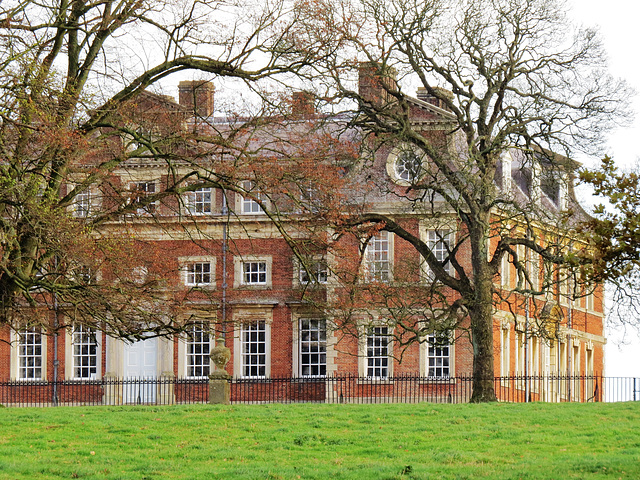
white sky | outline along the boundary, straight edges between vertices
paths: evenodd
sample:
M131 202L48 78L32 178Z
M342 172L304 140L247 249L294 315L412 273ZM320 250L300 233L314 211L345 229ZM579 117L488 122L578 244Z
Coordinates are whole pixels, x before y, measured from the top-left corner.
M573 5L572 17L586 26L598 26L610 61L610 72L615 76L624 78L639 94L632 100L637 119L629 126L612 131L609 137L607 153L621 166L632 166L640 157L640 147L637 142L640 136L640 73L638 50L640 46L640 29L637 22L640 17L640 4L630 0L609 0L605 2L593 0L570 0ZM605 356L605 373L611 376L631 376L640 377L640 334L634 330L627 331L624 344L621 345L622 333L609 330ZM597 159L580 158L586 164L595 164Z

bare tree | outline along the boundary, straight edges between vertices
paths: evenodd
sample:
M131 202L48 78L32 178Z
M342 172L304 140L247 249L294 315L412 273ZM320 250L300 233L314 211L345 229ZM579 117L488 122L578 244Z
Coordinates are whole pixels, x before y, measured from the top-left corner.
M494 401L494 313L501 303L522 314L527 307L540 312L538 334L553 336L555 328L544 323L549 314L543 306L563 293L556 285L583 279L574 267L592 255L574 227L587 218L572 195L572 181L577 164L569 159L576 149L595 151L608 127L625 116L625 100L630 92L624 83L607 75L605 58L596 31L575 28L567 17L562 3L551 0L468 0L460 1L364 0L360 2L313 2L308 29L328 28L348 46L319 64L330 74L319 78L327 97L354 101L352 127L362 130L370 162L352 166L353 181L362 183L365 171L396 145L406 149L404 188L390 187L386 180L378 182L378 194L400 198L407 208L400 214L379 211L343 218L338 228L360 237L361 253L366 256L366 243L379 231L393 232L417 251L432 287L401 295L384 295L379 286L358 287L361 294L351 294L347 300L358 300L360 306L379 304L400 328L399 341L423 341L428 332L461 329L468 332L473 348L474 402ZM424 101L438 108L440 123L435 126L415 116L416 105L401 85L417 81ZM428 219L437 237L427 239L406 219ZM498 279L511 269L516 278L511 283ZM354 73L360 70L360 91L353 87ZM353 273L345 284L358 285ZM369 79L363 89L363 68Z
M115 241L103 227L127 214L150 213L158 202L204 186L224 186L224 177L201 176L198 164L211 161L212 150L201 148L197 133L185 127L187 118L199 115L146 90L172 74L195 71L202 78L230 78L242 83L246 91L262 92L270 82L281 82L290 74L294 74L323 48L318 42L308 42L303 49L294 49L295 17L285 2L247 4L215 1L82 1L38 2L9 0L0 4L0 178L3 186L0 196L1 247L0 274L0 323L21 329L34 324L54 329L60 326L58 311L117 336L136 337L147 331L162 335L181 327L156 308L159 302L171 303L157 286L162 280L135 270L133 266L145 264L134 241ZM164 164L171 180L158 192L139 185L138 192L112 181L131 159L153 161ZM209 130L209 142L224 146L236 136L229 128L224 134ZM99 210L87 200L92 186L98 185L105 199ZM245 133L253 123L243 121Z

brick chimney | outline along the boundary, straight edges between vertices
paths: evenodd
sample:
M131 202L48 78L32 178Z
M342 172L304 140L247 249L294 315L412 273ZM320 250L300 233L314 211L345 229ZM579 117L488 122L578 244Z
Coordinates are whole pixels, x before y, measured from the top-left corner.
M435 106L447 110L449 110L444 101L437 97L428 93L427 89L424 87L418 87L417 93L416 95L418 99ZM433 87L433 90L446 97L453 100L453 93L446 89L439 87Z
M376 62L361 62L358 68L359 80L359 93L363 99L379 106L392 101L394 97L389 94L386 89L389 89L394 91L398 89L396 81L397 71L392 67L382 65Z
M313 116L316 112L314 102L315 97L314 97L313 93L305 91L298 91L292 93L290 102L291 114L295 116L302 116L306 117Z
M201 118L206 118L212 115L214 111L214 93L215 89L212 83L208 81L198 80L192 81L181 81L179 84L179 105L186 107L191 115Z

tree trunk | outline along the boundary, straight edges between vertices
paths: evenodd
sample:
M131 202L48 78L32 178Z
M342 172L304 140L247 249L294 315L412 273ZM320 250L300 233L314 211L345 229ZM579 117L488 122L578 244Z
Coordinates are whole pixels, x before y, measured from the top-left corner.
M474 354L473 367L473 390L470 402L473 403L490 402L497 401L494 385L494 356L493 333L493 321L491 304L486 307L470 311L471 322L472 342Z
M487 262L488 232L484 226L489 224L488 220L489 214L488 208L484 215L470 230L470 234L475 287L473 302L469 310L474 355L473 368L473 391L470 402L476 403L497 401L494 385L494 360L493 317L494 308L493 297L493 275Z

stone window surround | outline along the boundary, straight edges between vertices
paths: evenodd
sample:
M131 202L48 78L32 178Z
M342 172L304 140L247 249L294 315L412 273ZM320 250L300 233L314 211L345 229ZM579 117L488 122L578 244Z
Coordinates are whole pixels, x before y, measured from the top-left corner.
M188 377L188 368L187 355L188 355L186 334L182 334L177 337L176 348L177 346L177 371L179 377ZM184 320L189 319L196 319L202 324L209 324L210 329L210 349L215 346L213 328L216 318L216 314L207 310L199 311L187 312L180 317ZM211 373L213 370L213 362L210 362L209 368Z
M273 257L270 255L251 255L234 256L234 282L233 284L234 288L261 289L268 289L272 288L272 269ZM244 264L248 262L266 262L266 284L246 284L244 281Z
M270 305L257 304L253 305L242 305L234 306L232 315L234 327L233 336L233 376L239 378L243 378L242 349L242 325L261 321L265 321L265 352L266 356L265 373L265 378L269 378L271 374L271 325L273 321L273 309L275 305Z
M358 344L358 376L367 380L381 381L385 382L388 377L393 377L394 368L393 345L393 327L388 325L383 321L375 321L359 327L360 334ZM390 341L387 346L388 358L387 377L376 378L374 377L368 377L368 340L369 334L367 330L379 327L385 327L389 329L387 335Z
M411 182L399 177L396 166L397 166L397 161L401 154L406 152L412 149L420 161L421 167L423 167L428 159L425 153L415 147L408 144L402 144L393 148L387 156L385 169L388 175L391 180L398 185L403 186L410 186ZM416 176L419 178L420 174Z
M81 380L91 380L88 378L75 377L75 370L73 350L74 345L73 340L74 340L73 333L74 327L72 327L65 330L65 369L64 373L66 379ZM98 330L94 330L97 346L97 365L95 378L101 378L102 372L102 353L103 349L102 340L102 332Z
M424 377L428 377L431 379L441 380L444 382L450 381L450 378L455 377L455 342L450 342L448 346L449 350L449 376L445 377L429 377L429 354L428 356L429 343L425 341L420 343L419 354L420 356L419 360L420 376Z
M43 331L41 334L41 349L42 355L41 372L41 378L39 379L19 378L19 333L25 330L23 329L16 332L12 330L10 335L11 347L10 355L11 359L10 377L13 379L27 382L36 381L47 378L47 343L48 337Z
M180 284L192 288L198 288L212 290L216 288L216 258L213 256L182 256L178 258L178 262L180 274ZM197 284L188 283L189 266L196 263L210 263L210 283Z

